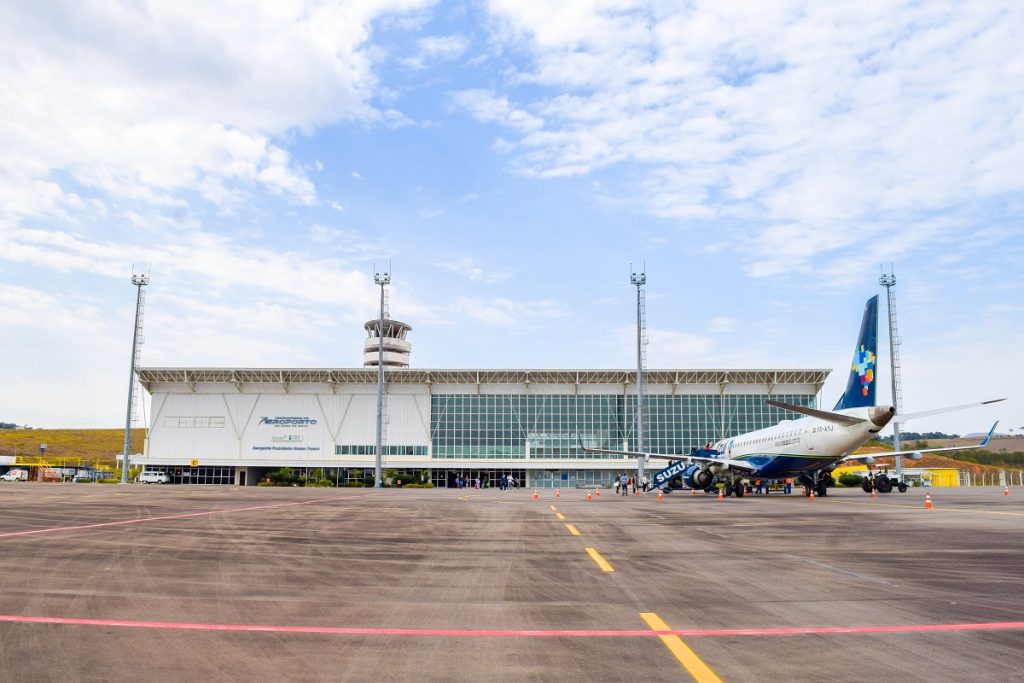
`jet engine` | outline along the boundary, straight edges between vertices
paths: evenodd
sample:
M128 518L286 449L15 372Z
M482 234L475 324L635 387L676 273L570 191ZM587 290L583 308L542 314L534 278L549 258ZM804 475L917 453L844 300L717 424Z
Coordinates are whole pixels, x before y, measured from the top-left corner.
M712 483L713 475L707 468L703 468L698 464L692 464L683 471L682 476L684 482L689 488L697 490L702 490L708 487Z
M923 455L921 452L915 451L906 456L908 459L916 461L922 459Z

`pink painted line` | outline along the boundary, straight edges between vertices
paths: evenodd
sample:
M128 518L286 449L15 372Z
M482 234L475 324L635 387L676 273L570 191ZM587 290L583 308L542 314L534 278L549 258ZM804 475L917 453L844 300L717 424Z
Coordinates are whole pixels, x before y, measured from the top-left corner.
M197 512L129 519L82 525L58 527L12 532L0 533L0 539L5 538L35 535L58 532L75 531L167 520L181 519L220 514L307 505L324 502L339 501L343 502L357 498L368 496L374 494L361 494L357 495L335 498L327 498L304 501L251 506L236 508L219 509Z
M464 637L525 637L529 638L644 637L672 635L690 637L783 636L818 634L844 634L958 631L1024 630L1024 621L1008 622L849 627L772 628L758 629L683 629L656 631L641 629L607 630L476 630L454 629L376 628L309 626L284 626L249 624L217 624L69 618L10 615L0 615L0 622L14 623L204 631L288 633L326 635L375 636Z

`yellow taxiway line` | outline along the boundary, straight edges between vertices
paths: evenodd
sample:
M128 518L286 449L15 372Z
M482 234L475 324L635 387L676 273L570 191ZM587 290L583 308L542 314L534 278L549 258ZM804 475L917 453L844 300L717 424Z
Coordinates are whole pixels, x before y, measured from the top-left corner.
M552 511L557 511L557 509L555 505L551 505L549 506L551 510Z
M579 536L581 535L577 528L572 524L565 524L565 525L571 535L575 536Z
M722 683L720 678L677 635L660 635L659 638L666 647L676 658L697 683ZM654 612L639 614L645 623L654 631L670 631L670 627Z
M555 512L556 516L560 521L564 521L565 520L565 516L561 513L559 512Z
M588 554L603 572L615 572L614 568L598 553L596 549L589 547L585 549Z

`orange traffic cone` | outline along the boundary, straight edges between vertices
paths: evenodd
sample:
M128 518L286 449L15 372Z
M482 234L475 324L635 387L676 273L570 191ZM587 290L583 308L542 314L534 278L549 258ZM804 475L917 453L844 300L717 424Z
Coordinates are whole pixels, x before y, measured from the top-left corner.
M635 488L633 490L633 494L634 496L638 496L639 494L639 489Z
M809 497L809 499L812 503L815 499L815 493L813 489L810 492Z
M928 494L927 492L924 505L925 509L931 509L932 507L932 503L929 492Z
M724 500L724 496L723 489L719 489L718 492L718 500Z
M588 490L587 495L587 500L590 501L592 500L592 495L591 491Z
M594 493L595 497L600 497L600 489L595 489Z
M1004 487L1004 490L1003 495L1005 496L1009 496L1010 492L1009 491L1008 485Z
M662 502L663 500L663 492L660 490L659 489L658 496L658 502Z
M877 494L875 490L872 487L871 494L871 498L873 499L877 498Z
M697 495L697 493L696 489L691 489L691 496L693 496Z
M533 494L533 498L534 500L538 500L539 498L539 494L537 489L534 489Z
M559 499L560 497L560 490L558 489L556 489L555 494L556 499Z

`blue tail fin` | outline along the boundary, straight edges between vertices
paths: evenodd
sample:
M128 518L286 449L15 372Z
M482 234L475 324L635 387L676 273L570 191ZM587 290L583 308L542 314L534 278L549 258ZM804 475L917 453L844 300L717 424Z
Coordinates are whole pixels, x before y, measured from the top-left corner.
M833 410L858 407L875 406L875 394L877 354L878 298L877 295L867 301L862 319L859 336L855 348L848 383L845 391Z

